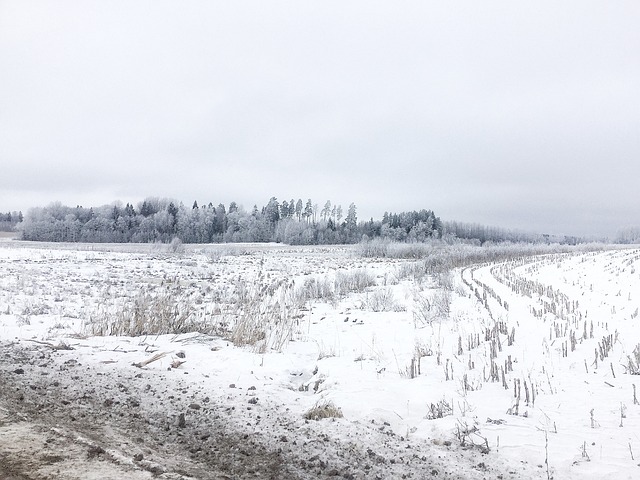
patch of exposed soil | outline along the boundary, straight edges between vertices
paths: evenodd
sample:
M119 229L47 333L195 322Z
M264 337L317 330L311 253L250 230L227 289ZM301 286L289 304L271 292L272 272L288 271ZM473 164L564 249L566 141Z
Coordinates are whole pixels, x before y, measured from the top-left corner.
M313 422L291 417L284 407L274 405L257 394L237 408L238 402L227 402L230 392L204 392L185 376L184 381L163 374L135 368L124 369L102 364L84 365L75 360L72 352L57 351L46 346L5 342L0 345L0 477L6 480L93 479L202 479L421 478L520 478L516 470L501 474L488 465L488 458L475 451L438 447L406 440L385 429L385 425L355 425L346 420Z

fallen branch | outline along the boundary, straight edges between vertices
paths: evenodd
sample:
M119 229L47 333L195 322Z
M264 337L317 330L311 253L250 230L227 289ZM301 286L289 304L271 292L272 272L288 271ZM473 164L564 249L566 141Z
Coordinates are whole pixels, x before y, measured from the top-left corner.
M158 360L166 356L169 352L160 352L162 353L157 353L151 357L141 362L137 363L133 363L132 365L139 368L142 368L149 364Z
M49 342L38 341L38 340L27 339L27 341L33 342L39 344L47 346L55 350L74 350L74 348L67 344L63 342L61 342L57 345L55 345Z

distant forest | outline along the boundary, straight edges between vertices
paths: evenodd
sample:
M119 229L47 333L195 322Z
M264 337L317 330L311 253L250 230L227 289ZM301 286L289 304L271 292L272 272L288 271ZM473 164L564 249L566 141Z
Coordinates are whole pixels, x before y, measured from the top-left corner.
M444 224L429 210L391 214L387 213L382 221L358 221L356 204L352 203L346 210L328 201L321 207L310 200L279 201L273 196L265 206L247 211L233 202L228 205L211 203L201 206L195 201L191 207L169 199L148 198L136 206L116 204L94 208L70 207L57 203L29 210L18 229L23 240L60 242L104 242L129 243L171 242L175 237L185 243L274 242L298 245L357 243L364 238L387 237L397 240L423 241L433 238L442 238Z
M21 212L17 211L12 211L14 212L0 213L0 231L14 231L17 225L23 221L23 216Z
M98 207L70 207L57 203L32 209L23 217L22 212L0 213L0 231L18 231L21 239L33 241L67 242L134 243L172 242L175 238L185 243L277 242L295 245L348 244L379 238L399 242L421 242L433 239L441 239L448 242L463 241L480 244L487 242L581 243L583 238L527 233L469 223L451 221L443 222L431 209L396 213L385 212L381 220L360 221L357 216L357 206L352 202L346 210L328 200L322 207L310 200L279 201L274 196L260 209L256 204L249 212L235 203L199 205L196 200L190 207L171 199L149 197L135 206L119 202ZM640 240L640 231L627 230L616 239L619 243L634 243Z

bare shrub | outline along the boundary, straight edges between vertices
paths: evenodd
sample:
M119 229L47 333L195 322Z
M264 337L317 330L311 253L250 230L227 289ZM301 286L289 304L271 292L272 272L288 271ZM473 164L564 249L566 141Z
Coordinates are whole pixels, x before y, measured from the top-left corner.
M450 403L446 399L442 399L435 404L433 403L430 404L428 412L424 419L430 420L439 419L453 414L453 409Z
M224 252L220 249L216 248L214 249L210 249L205 251L204 253L205 255L211 263L216 263L220 262L220 261L224 255Z
M433 245L430 243L425 243L416 242L412 243L395 243L389 246L389 257L399 259L422 259L428 257L433 253L434 249Z
M217 244L206 247L203 251L203 254L208 258L210 262L215 263L219 262L223 257L232 256L239 256L252 255L252 252L247 248L241 245L227 244Z
M350 293L357 292L364 292L369 287L376 285L375 276L365 269L354 269L356 270L344 271L337 271L334 282L334 292L338 297L343 297Z
M435 244L439 246L440 242L394 242L384 238L375 238L375 239L364 241L359 244L357 252L360 256L367 258L383 258L406 259L423 259L433 254Z
M398 312L405 311L406 307L395 300L395 297L391 288L379 288L368 294L364 303L363 308L374 312Z
M332 302L334 298L334 294L332 282L326 277L316 278L318 277L309 277L304 279L303 285L298 289L298 294L302 301L315 300L323 300Z
M34 315L34 316L41 315L45 315L50 313L51 307L46 303L42 301L35 301L27 300L23 308L21 313L23 316L27 316Z
M464 297L468 294L467 293L463 284L457 284L454 289L455 293L460 297Z
M343 416L341 409L339 407L335 406L333 402L325 400L317 403L309 410L304 414L304 418L308 420L319 420L327 418L342 418Z
M454 291L454 278L452 272L449 270L446 270L438 272L434 275L435 277L436 283L438 287L448 291Z
M170 252L175 254L179 253L183 253L185 249L183 243L180 238L176 237L174 237L170 243L169 246L169 250Z
M466 422L458 421L454 434L462 447L473 448L478 448L483 453L489 453L488 439L480 434L478 427L475 425L470 425Z
M307 301L312 300L323 300L335 305L339 299L346 296L351 293L363 292L369 287L376 285L375 276L365 269L356 269L348 271L338 271L332 281L329 276L319 277L311 277L305 278L303 284L296 290L295 294L298 299L299 303L303 304Z
M422 262L403 262L396 268L395 272L395 276L398 280L402 280L408 278L412 279L415 283L421 284L423 280L427 277L426 271Z
M357 254L362 257L367 258L384 258L388 256L389 250L389 246L390 242L386 240L378 238L368 241L363 241L358 245Z
M434 321L448 318L450 313L451 295L449 291L439 290L429 295L419 294L415 296L413 313L414 321L417 325L431 325Z

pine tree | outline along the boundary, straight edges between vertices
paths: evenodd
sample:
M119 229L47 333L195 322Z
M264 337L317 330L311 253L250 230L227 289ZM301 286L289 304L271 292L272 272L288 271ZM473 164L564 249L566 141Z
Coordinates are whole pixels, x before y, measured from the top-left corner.
M313 214L313 206L311 200L312 199L308 199L307 203L306 203L303 215L307 221L308 222L310 222L310 220Z
M330 200L327 200L327 201L324 206L324 207L321 212L321 216L322 216L324 221L327 221L327 219L331 214L331 208L332 208Z
M300 221L302 216L303 210L303 203L301 199L298 199L297 203L296 201L295 212L296 216L298 221Z
M348 209L347 216L345 220L345 227L347 231L347 236L349 241L355 241L357 230L357 210L355 204L351 203Z
M269 201L264 210L265 217L271 224L275 224L280 218L280 207L278 201L276 197L272 197Z
M281 203L280 208L280 218L288 218L290 215L289 208L289 204L290 203L285 200Z

